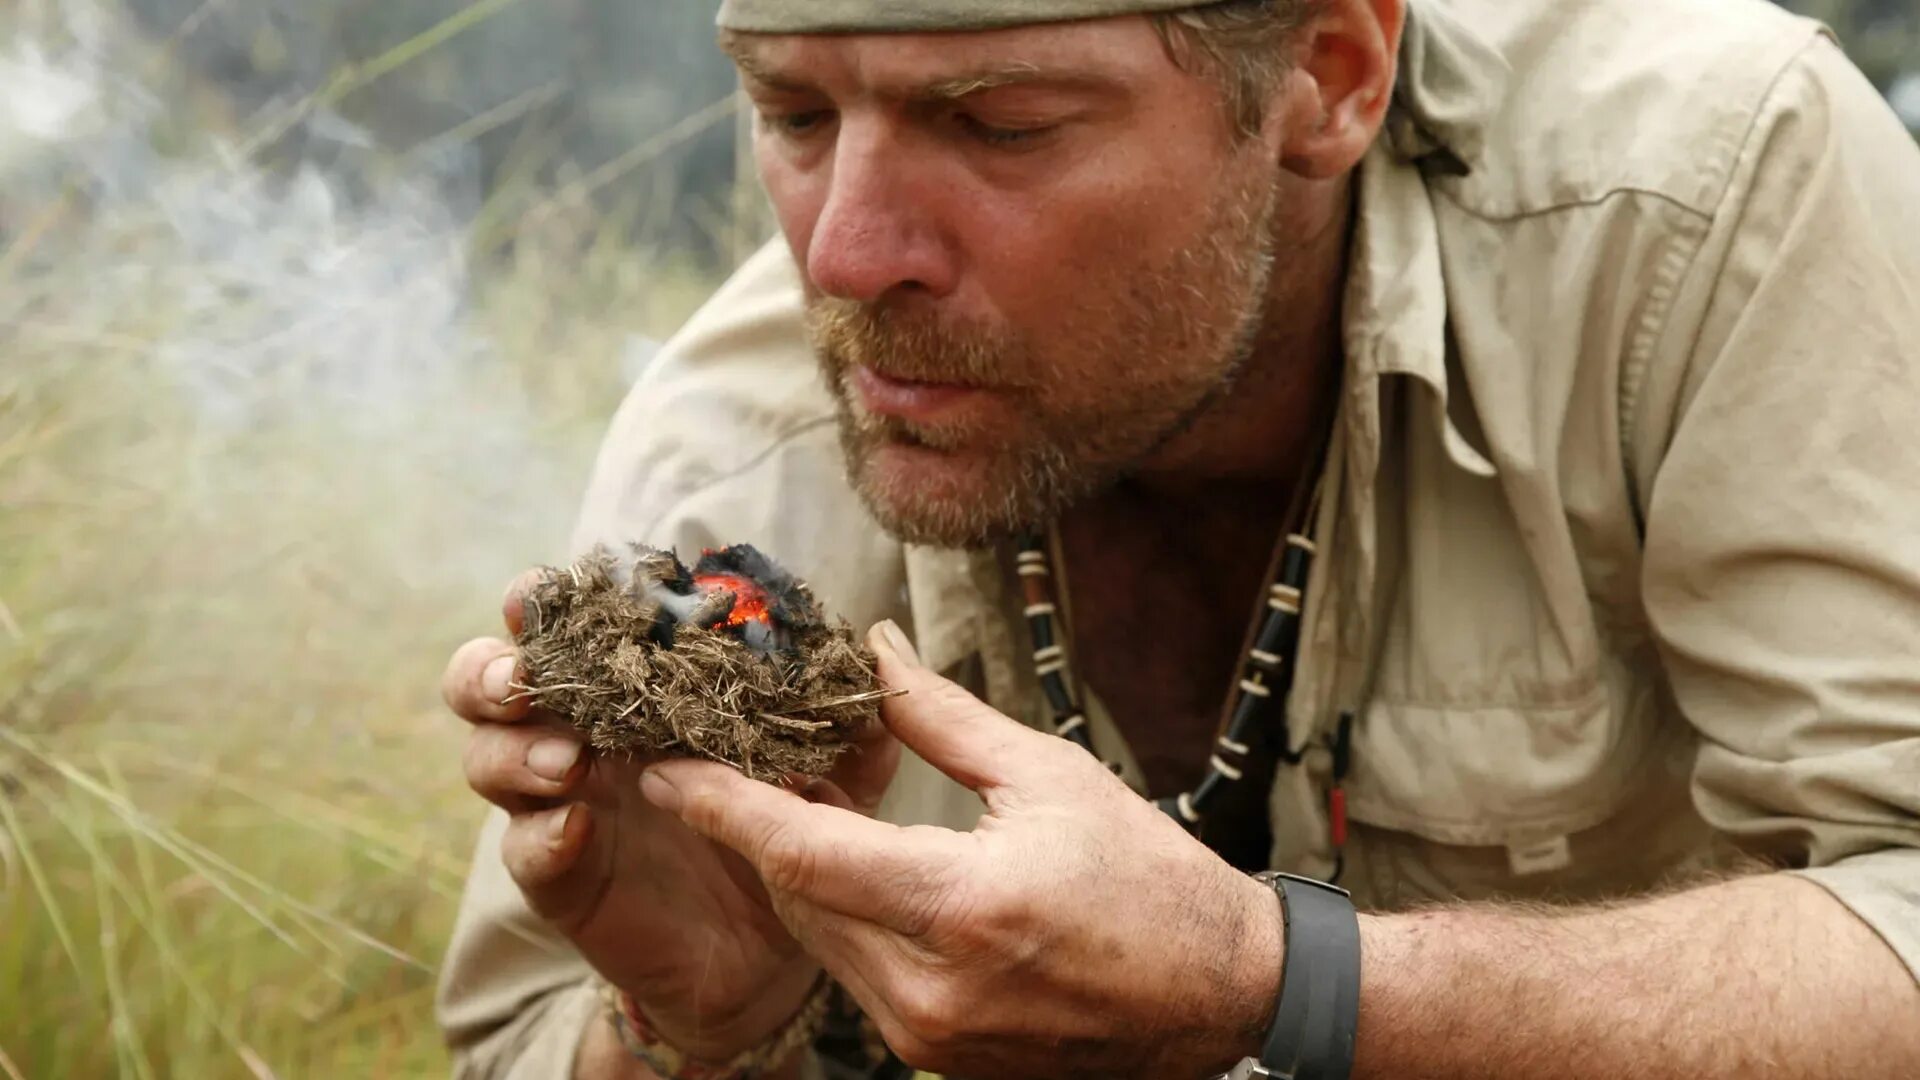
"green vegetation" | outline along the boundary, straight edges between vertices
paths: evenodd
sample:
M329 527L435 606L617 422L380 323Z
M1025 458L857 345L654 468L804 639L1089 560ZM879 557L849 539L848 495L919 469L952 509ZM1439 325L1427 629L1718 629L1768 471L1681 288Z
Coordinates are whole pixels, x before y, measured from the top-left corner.
M433 982L482 808L459 778L460 726L438 705L437 672L461 639L497 628L496 596L519 568L560 557L592 452L629 376L635 340L664 338L704 295L732 238L722 226L688 240L674 185L648 180L668 160L658 138L596 172L537 158L538 146L503 159L487 198L450 210L444 171L422 167L418 144L362 147L319 168L274 153L274 124L304 139L329 95L345 102L378 86L379 66L367 64L235 122L233 98L176 59L177 43L123 20L101 37L54 17L72 5L33 5L0 15L1 82L26 92L0 107L0 1078L430 1076L447 1071L431 1015ZM386 71L405 72L506 6L494 1L418 42L383 45ZM704 120L730 146L731 108ZM439 138L455 150L488 120Z
M286 0L224 6L196 0L23 0L0 13L0 355L0 1078L433 1076L447 1069L430 1013L433 982L480 811L458 777L462 730L439 706L434 682L453 646L496 625L493 597L523 565L558 558L594 445L631 372L635 340L664 338L765 226L738 179L726 65L705 44L713 2L450 0L382 5ZM1920 20L1906 0L1820 3L1883 86L1920 67Z

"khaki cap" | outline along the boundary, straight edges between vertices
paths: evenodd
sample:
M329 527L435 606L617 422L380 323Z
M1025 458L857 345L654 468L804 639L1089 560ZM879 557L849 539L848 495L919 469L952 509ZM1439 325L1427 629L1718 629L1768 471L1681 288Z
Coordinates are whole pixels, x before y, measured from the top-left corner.
M1195 0L723 0L717 23L723 29L745 32L780 33L922 32L982 30L1014 26L1164 12L1207 6Z

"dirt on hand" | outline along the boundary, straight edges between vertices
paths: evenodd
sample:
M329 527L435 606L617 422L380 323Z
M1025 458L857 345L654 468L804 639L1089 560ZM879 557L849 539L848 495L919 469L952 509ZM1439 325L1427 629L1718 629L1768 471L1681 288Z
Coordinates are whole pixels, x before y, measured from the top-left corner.
M691 572L671 553L635 545L629 562L600 547L566 569L550 569L525 598L521 646L524 682L515 693L576 726L597 751L647 756L697 757L724 762L757 779L779 781L789 774L824 775L860 734L879 724L879 701L890 694L878 684L874 657L843 620L829 626L809 590L749 546L707 553Z

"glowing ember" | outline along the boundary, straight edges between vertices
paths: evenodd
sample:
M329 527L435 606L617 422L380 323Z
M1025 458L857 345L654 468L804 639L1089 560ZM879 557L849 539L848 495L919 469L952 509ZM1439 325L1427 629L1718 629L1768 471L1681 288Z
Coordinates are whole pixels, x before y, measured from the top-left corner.
M751 623L757 623L770 629L774 628L769 595L761 585L747 577L730 574L703 574L694 576L694 585L707 594L724 591L734 593L736 603L723 625L741 628Z

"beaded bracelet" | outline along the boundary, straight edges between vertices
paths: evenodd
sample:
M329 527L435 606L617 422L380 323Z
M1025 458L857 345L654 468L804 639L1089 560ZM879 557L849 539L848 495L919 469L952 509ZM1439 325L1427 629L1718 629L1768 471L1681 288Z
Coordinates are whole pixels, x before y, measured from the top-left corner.
M812 1043L820 1033L828 1011L834 984L824 973L794 1018L760 1045L742 1052L722 1065L698 1061L666 1042L628 994L603 981L601 995L610 1019L626 1051L663 1080L749 1080L771 1074Z

